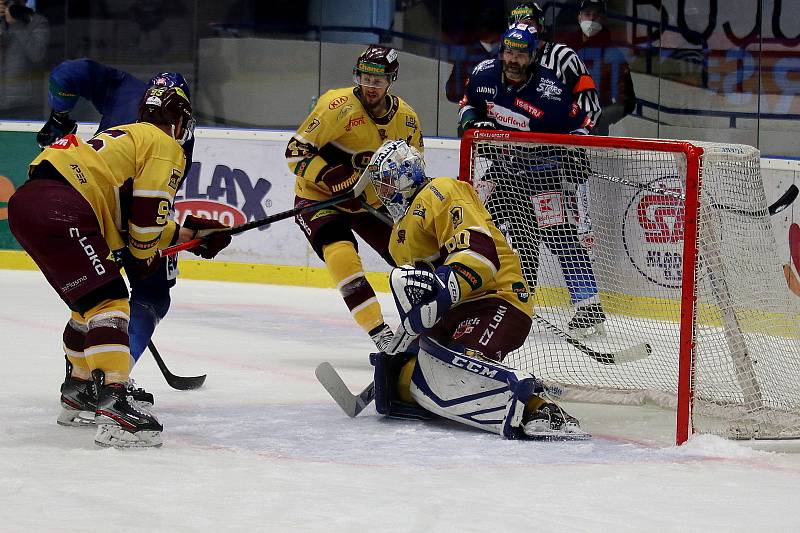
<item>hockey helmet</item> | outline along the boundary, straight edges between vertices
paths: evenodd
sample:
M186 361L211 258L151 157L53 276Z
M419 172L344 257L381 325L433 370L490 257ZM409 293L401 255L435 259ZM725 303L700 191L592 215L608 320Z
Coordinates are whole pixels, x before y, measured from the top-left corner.
M173 136L181 145L191 137L193 120L192 115L192 108L187 94L179 87L166 87L157 85L148 88L145 92L139 106L138 121L147 122L158 125L169 125Z
M399 67L398 54L394 49L376 45L370 45L358 58L353 71L354 83L357 85L378 86L380 88L388 87L397 79ZM380 85L371 85L376 82ZM368 76L366 79L362 76Z
M539 41L538 33L535 27L522 23L514 23L508 28L501 38L500 49L501 54L504 50L515 51L526 51L532 56L536 51L538 47Z
M508 19L508 24L511 25L527 19L534 21L540 29L544 27L544 11L537 2L530 2L520 4L513 8L510 13Z
M391 140L385 142L373 155L367 168L378 197L389 212L395 222L401 219L406 212L411 201L421 186L427 182L424 160L420 152L402 140Z
M169 87L180 87L191 101L191 96L188 84L182 74L175 72L162 72L152 77L148 83L148 87L156 86Z

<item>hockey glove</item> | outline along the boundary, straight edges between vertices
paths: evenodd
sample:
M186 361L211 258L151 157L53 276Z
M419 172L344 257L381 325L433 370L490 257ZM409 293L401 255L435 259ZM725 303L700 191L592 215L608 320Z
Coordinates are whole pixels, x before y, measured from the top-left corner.
M196 231L191 239L200 238L204 239L203 244L188 250L191 252L205 259L212 259L223 249L229 245L231 241L231 235L227 232L221 230L229 229L229 227L216 220L209 219L188 215L185 220L183 227Z
M469 119L459 125L458 132L458 137L463 136L463 133L470 129L497 129L496 125L493 121L485 119Z
M326 166L320 173L316 181L323 184L332 194L337 195L345 192L357 182L360 175L354 168L348 165L338 165L334 166ZM355 199L342 202L339 206L349 210L359 210L361 207L360 198Z
M390 278L391 289L400 315L402 326L408 333L418 335L431 328L445 315L452 305L460 300L460 288L454 272L447 266L441 266L434 272L418 269L408 266L393 268Z
M136 258L130 254L124 254L123 265L129 280L139 281L148 278L157 272L162 263L162 259L158 255L145 259L140 259Z
M66 135L77 132L77 123L69 117L67 112L58 113L52 110L50 117L43 127L37 134L37 143L42 150Z

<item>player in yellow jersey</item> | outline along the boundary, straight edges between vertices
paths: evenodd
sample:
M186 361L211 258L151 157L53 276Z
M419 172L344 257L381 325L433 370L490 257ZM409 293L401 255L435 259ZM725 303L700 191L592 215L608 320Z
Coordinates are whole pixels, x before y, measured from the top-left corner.
M413 109L399 97L389 93L390 86L397 79L399 65L396 50L373 45L358 57L354 71L354 87L331 90L322 95L312 111L288 143L286 157L290 170L296 175L295 206L301 206L346 191L358 178L375 150L386 140L402 139L419 150L423 149L422 132L419 119ZM358 235L391 264L388 248L389 228L362 209L360 199L376 208L381 205L370 186L362 198L338 208L326 209L296 216L296 221L316 253L325 263L337 287L356 322L369 334L379 349L385 349L391 338L391 330L386 326L373 289L365 277L354 234Z
M171 206L182 181L186 159L180 143L186 140L192 105L181 88L152 86L144 94L139 109L139 122L103 131L85 142L71 133L46 148L29 166L29 179L9 200L9 228L73 313L64 333L64 344L71 369L62 388L62 402L74 402L76 410L96 395L95 419L97 426L95 441L98 445L123 447L160 445L162 426L145 404L134 400L124 383L128 380L131 362L128 333L129 311L128 291L112 252L127 247L134 260L126 264L128 277L141 278L150 275L159 264L157 250L226 227L217 221L189 218L181 228L170 217ZM217 233L199 254L210 258L230 242L230 235Z
M577 421L550 400L532 375L500 365L507 354L522 345L531 329L533 308L518 258L494 223L470 184L449 178L427 178L421 154L403 140L386 142L373 156L367 170L379 197L394 221L390 243L390 255L399 266L391 272L391 287L402 321L385 353L374 354L376 407L381 415L420 418L432 413L512 438L586 438Z

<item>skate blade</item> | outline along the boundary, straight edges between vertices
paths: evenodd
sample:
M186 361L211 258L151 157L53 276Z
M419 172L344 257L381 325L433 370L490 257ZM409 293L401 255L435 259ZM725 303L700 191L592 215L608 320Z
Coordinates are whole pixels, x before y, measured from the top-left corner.
M528 440L543 441L582 441L592 439L591 435L582 431L540 431L528 432L524 431L525 437Z
M57 424L67 427L94 427L96 423L95 420L95 413L91 411L81 411L69 408L63 408L57 419Z
M99 425L95 437L95 444L102 447L129 448L159 447L163 445L161 431L150 431L142 430L134 433L124 430L120 426L104 424L105 425Z

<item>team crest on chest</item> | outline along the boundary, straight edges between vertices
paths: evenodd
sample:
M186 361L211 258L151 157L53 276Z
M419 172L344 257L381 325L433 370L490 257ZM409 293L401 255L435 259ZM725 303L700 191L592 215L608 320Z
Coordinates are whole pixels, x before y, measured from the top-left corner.
M402 245L405 241L406 237L406 230L399 230L397 233L397 243Z
M558 86L554 81L547 79L541 79L536 90L542 93L542 97L546 99L555 100L561 100L561 96L564 90Z

